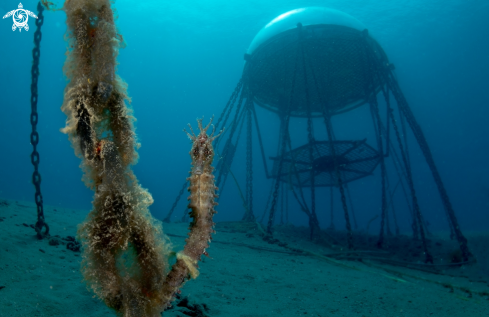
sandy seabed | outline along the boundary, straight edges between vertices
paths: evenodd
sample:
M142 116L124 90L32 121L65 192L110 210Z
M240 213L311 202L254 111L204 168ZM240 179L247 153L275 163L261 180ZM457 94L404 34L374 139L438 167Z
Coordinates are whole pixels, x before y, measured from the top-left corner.
M417 317L432 316L489 316L489 285L477 279L436 274L375 263L365 262L333 260L308 253L298 254L290 251L290 247L308 250L318 254L324 254L328 251L314 247L313 243L302 242L278 233L277 237L288 244L289 248L267 243L261 238L258 230L237 230L232 223L219 223L216 227L217 232L208 251L209 258L205 257L200 264L200 276L183 287L181 297L162 316L226 316L235 317L296 316L413 316ZM38 240L33 229L29 225L34 224L37 218L34 203L0 200L0 316L10 317L19 316L116 316L86 288L79 270L81 255L66 248L65 244L51 245L48 239ZM50 234L62 238L76 235L76 226L85 219L87 211L74 210L45 206L46 221L50 227ZM183 247L188 225L184 223L164 224L164 231L171 239L176 251ZM469 241L475 245L476 255L484 264L488 264L489 234L469 234Z

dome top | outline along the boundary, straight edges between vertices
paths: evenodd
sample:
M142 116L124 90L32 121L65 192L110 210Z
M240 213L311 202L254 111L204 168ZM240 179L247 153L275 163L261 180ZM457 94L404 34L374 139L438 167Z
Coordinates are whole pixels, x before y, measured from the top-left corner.
M353 17L343 12L329 8L319 7L308 7L291 10L277 17L260 30L251 43L247 51L247 54L252 54L258 46L259 46L267 40L276 35L287 30L295 28L299 22L304 26L322 24L339 25L349 27L361 31L367 28L362 23Z

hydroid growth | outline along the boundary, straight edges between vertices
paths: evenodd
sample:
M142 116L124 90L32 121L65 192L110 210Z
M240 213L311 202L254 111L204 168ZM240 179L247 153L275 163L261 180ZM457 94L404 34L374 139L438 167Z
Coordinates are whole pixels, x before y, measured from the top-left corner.
M148 208L153 202L151 194L140 185L131 168L138 158L136 150L139 146L133 126L134 118L128 104L127 86L116 74L116 58L123 41L115 26L110 0L67 0L63 8L67 16L67 30L68 52L64 70L69 82L66 87L62 109L68 117L66 126L62 131L68 134L77 155L82 159L83 179L86 185L94 191L93 208L84 223L79 226L78 236L83 246L82 272L86 283L107 306L113 309L121 316L158 316L169 304L178 290L187 279L198 276L197 263L206 252L212 231L216 189L211 165L213 157L212 140L216 137L205 134L210 125L204 128L199 120L199 135L190 135L193 145L191 153L193 165L190 178L190 205L193 220L185 249L177 254L177 262L170 268L167 260L170 252L159 224L151 217Z

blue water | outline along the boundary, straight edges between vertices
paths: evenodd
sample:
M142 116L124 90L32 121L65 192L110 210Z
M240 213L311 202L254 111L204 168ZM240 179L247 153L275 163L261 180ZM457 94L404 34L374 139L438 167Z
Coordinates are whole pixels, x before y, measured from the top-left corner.
M326 6L348 13L366 25L395 65L398 81L425 134L463 230L488 230L489 218L489 123L489 2L484 0L342 1L222 1L118 1L114 4L119 17L117 24L128 46L120 52L118 73L128 84L135 116L138 137L141 143L139 163L133 168L142 185L150 190L155 200L150 212L161 220L170 208L190 168L189 142L182 129L199 117L219 116L239 79L244 65L243 55L259 30L275 17L289 10L306 6ZM39 94L39 123L42 189L45 204L69 208L90 210L93 193L81 183L80 161L75 155L67 136L58 131L65 126L65 116L60 109L66 82L62 70L66 52L65 31L65 14L61 12L45 12L41 50ZM0 19L0 198L15 200L34 201L34 190L31 180L29 105L34 22L29 19L30 31L11 31L12 19ZM434 230L447 230L446 220L434 182L414 139L410 136L410 148L416 186L422 211ZM374 176L352 183L350 187L359 223L363 225L380 210L379 168ZM334 120L337 139L362 139L367 137L370 144L375 144L367 109L360 108ZM229 178L215 221L240 220L244 211L235 184ZM254 165L255 212L261 216L271 182L265 178L257 147ZM258 114L268 156L275 156L278 121L274 114L258 108ZM243 140L232 168L243 187L245 176L245 153ZM305 120L293 120L291 132L297 147L306 141ZM319 198L318 214L321 227L329 225L328 200ZM307 225L307 219L291 200L291 220L294 224ZM0 3L0 16L18 7L18 1L4 0ZM343 227L340 204L336 203L336 226ZM24 8L36 12L37 1L23 1ZM400 216L402 230L409 231L408 216ZM318 124L317 139L326 139L324 126ZM184 210L186 199L182 199L176 212L179 218ZM48 223L51 215L45 214Z

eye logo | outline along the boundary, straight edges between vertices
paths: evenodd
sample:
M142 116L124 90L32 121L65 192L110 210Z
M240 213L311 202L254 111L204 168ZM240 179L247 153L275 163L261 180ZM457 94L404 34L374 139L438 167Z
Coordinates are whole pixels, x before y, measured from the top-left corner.
M7 18L11 16L13 17L13 21L14 23L12 27L13 32L14 31L18 28L20 33L23 27L27 32L29 29L29 27L27 23L28 21L28 17L30 16L36 19L38 18L33 12L23 9L23 5L19 2L18 9L10 11L5 16L4 14L3 19Z

